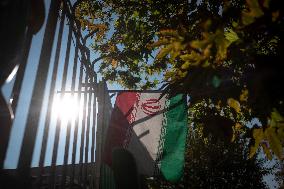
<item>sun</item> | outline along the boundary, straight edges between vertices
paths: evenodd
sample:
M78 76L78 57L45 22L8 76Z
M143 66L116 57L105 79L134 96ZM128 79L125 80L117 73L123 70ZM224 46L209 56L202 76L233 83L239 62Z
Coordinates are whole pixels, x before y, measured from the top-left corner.
M63 95L56 95L54 100L53 101L52 109L52 113L62 120L61 121L65 122L75 120L78 116L79 113L81 109L80 103L78 102L77 97L70 94L65 94Z

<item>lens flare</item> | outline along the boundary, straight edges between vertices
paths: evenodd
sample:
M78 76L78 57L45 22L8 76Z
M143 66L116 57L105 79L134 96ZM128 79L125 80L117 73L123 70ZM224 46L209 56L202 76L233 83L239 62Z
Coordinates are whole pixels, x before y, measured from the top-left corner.
M76 96L72 96L71 94L66 94L62 96L58 95L57 95L54 100L53 103L52 113L61 119L61 121L65 122L73 120L77 118L79 113L81 109L80 103L77 100Z

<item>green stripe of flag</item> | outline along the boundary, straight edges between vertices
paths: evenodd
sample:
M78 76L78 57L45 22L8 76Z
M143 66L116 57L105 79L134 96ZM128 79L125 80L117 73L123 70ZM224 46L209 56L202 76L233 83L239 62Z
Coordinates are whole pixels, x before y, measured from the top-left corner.
M165 114L165 120L166 118L165 125L166 132L164 140L163 154L161 162L161 171L166 180L168 180L172 182L176 182L180 180L183 174L184 161L185 150L186 144L187 128L188 130L187 123L187 108L186 101L182 94L180 94L171 98L169 102L169 110Z

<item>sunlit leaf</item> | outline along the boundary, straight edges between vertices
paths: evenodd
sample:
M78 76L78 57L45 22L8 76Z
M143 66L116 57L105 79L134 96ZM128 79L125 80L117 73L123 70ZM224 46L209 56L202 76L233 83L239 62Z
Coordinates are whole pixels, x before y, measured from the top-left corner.
M272 158L272 157L269 147L268 148L267 143L263 142L262 141L261 145L266 156L270 161Z
M275 129L274 129L271 127L269 127L269 128L265 130L265 135L267 138L269 142L270 147L275 154L279 159L282 159L283 157L283 149L281 143L276 134Z
M113 59L112 58L112 62L111 63L113 68L116 68L117 66L117 61Z
M253 128L253 133L254 143L250 148L249 158L253 157L255 154L258 148L260 143L263 139L264 134L263 133L263 129L261 128L255 128L254 130Z
M160 35L165 36L176 37L180 37L177 31L176 30L168 29L164 29L166 30L161 30L159 33Z
M169 45L168 45L160 50L157 56L155 57L158 59L164 58L167 54L168 55L173 48L173 45L171 44Z
M232 108L238 113L241 111L241 107L239 102L236 100L232 98L228 98L230 99L227 99L227 104Z
M230 42L232 43L238 40L239 40L239 38L237 34L238 33L235 33L232 29L228 29L224 34L226 39Z
M240 97L240 101L242 101L246 102L248 99L248 90L247 89L243 89L241 92Z

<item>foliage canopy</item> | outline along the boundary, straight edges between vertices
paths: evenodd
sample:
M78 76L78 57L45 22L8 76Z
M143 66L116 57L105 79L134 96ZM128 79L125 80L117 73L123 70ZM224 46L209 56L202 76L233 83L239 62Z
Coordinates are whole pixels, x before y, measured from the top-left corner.
M108 0L104 1L88 0L81 0L75 10L75 15L83 31L91 33L93 41L92 49L101 55L92 63L100 63L100 71L107 80L117 82L128 88L151 88L159 85L170 94L185 93L189 95L195 123L203 125L205 134L212 133L228 141L233 141L238 135L244 135L250 139L250 157L254 156L260 145L269 159L274 155L283 160L284 127L283 118L284 112L282 86L283 76L283 54L284 26L283 7L280 0L249 0L245 1L237 0L219 0L214 1L204 0L199 1L193 0L189 1L181 0L174 2L163 0ZM253 118L257 118L261 124L252 123L252 128L246 127Z

